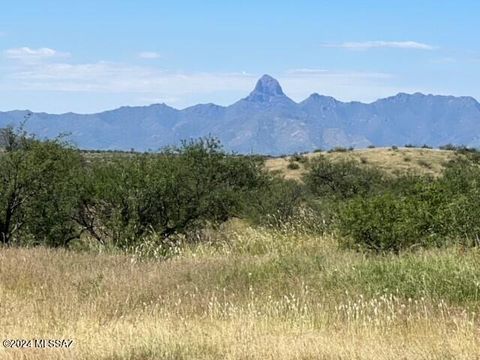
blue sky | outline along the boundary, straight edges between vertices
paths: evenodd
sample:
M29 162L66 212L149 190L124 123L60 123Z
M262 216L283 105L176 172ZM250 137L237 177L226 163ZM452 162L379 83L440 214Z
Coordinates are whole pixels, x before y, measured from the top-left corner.
M336 97L341 100L371 101L401 92L417 92L473 96L480 100L480 26L478 22L480 2L473 0L334 1L308 0L285 1L255 0L220 1L86 0L75 2L55 0L17 0L3 3L0 15L0 110L25 109L58 113L71 111L85 113L95 112L125 105L144 105L163 102L178 108L209 102L227 105L248 94L260 75L267 73L279 79L287 95L298 101L315 92Z

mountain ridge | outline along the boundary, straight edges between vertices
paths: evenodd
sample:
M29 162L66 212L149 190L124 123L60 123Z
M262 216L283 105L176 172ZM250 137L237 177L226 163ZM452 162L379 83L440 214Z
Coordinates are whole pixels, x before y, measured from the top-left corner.
M177 109L164 103L144 106L127 106L92 114L65 113L61 114L35 113L24 110L0 112L0 128L9 125L18 126L28 113L32 113L25 126L26 130L42 138L52 138L61 133L71 133L71 141L82 149L113 150L155 150L168 145L178 144L180 140L212 135L219 138L227 149L242 153L258 153L274 155L339 146L365 147L369 145L386 146L413 143L436 146L448 143L478 147L480 143L480 117L480 104L472 97L465 96L459 97L418 93L411 94L401 93L369 103L340 101L332 97L315 93L298 103L288 97L277 80L265 74L257 82L255 87L247 96L228 106L222 106L211 103L194 105L183 109Z

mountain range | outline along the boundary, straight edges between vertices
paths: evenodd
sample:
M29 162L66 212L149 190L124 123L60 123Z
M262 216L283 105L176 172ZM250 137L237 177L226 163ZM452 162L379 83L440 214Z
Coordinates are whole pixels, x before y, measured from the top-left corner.
M42 138L53 138L66 133L73 144L83 149L110 150L156 150L164 146L178 144L180 140L208 136L218 137L226 149L241 153L252 153L276 155L313 150L319 148L326 149L338 146L359 148L371 145L384 146L411 144L437 146L449 143L474 147L480 147L480 105L473 97L460 97L402 93L367 104L358 102L341 102L331 97L313 94L299 104L285 95L278 81L268 75L263 75L258 81L253 91L246 97L229 106L221 106L213 104L201 104L179 110L163 104L135 107L124 107L95 114L83 114L67 113L58 115L17 110L0 113L0 128L9 125L18 126L26 117L25 130Z

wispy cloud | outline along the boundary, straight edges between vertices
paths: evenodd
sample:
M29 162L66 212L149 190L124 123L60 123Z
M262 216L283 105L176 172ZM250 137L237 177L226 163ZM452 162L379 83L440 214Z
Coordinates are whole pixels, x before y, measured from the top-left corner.
M163 57L158 52L148 51L143 51L145 52L140 52L138 55L139 58L144 59L157 59Z
M341 48L351 50L365 50L383 48L402 49L425 50L433 50L437 48L429 44L413 41L366 41L364 42L347 42L336 44L323 44L322 47Z
M46 63L30 64L14 69L7 78L15 86L24 90L75 92L133 93L144 94L167 94L171 97L188 94L213 92L231 89L248 88L251 84L252 75L241 73L181 73L161 70L147 66L139 66L101 61L94 63L77 64L61 63Z
M453 64L458 62L458 60L454 57L450 57L446 56L448 57L444 57L433 59L431 61L432 63L437 64Z
M291 69L286 71L287 74L296 75L312 75L325 74L329 72L329 71L325 69L305 68L299 68L297 69Z
M152 66L142 66L101 61L94 63L77 64L62 62L39 62L15 67L4 80L4 85L15 91L78 93L129 94L131 101L137 103L165 102L177 107L192 105L199 102L219 102L223 105L229 104L248 94L253 88L260 74L253 74L245 72L178 72L161 70ZM343 100L356 100L367 101L396 92L409 90L389 87L394 76L388 73L374 72L334 71L323 69L303 68L289 70L277 75L286 93L299 102L313 92L319 92L337 97Z
M381 72L369 71L332 70L309 68L302 69L294 69L286 71L284 75L280 76L280 80L285 89L287 94L295 100L299 101L304 99L313 92L317 92L326 95L332 96L340 100L346 101L350 101L354 100L368 102L400 92L411 92L414 90L395 85L398 79L394 74Z
M320 78L318 77L327 78L339 78L350 79L354 78L359 79L359 78L368 79L389 79L393 77L393 75L388 73L376 72L369 72L347 71L334 71L322 69L303 68L301 69L291 69L286 72L286 76L292 77L305 78Z
M33 62L41 60L57 58L65 58L70 56L70 54L66 52L62 52L49 48L42 48L34 49L27 47L21 47L19 48L14 48L5 50L4 54L7 58L21 61L26 62Z

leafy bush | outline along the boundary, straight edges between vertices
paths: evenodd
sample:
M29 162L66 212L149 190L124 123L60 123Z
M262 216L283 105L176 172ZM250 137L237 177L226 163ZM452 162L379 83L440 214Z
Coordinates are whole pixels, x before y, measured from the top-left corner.
M440 222L442 234L466 245L471 245L480 246L479 238L480 236L480 210L479 206L480 200L480 169L478 165L462 160L450 164L445 171L444 176L438 180L438 187L441 189L444 199L443 203L438 208L438 217Z
M78 172L81 166L82 160L79 153L67 147L59 140L41 142L29 137L25 133L8 128L1 131L0 135L5 146L5 151L0 157L0 166L2 170L0 177L0 240L4 244L42 243L53 246L59 246L64 245L80 235L73 219L78 203Z
M164 244L170 244L169 239L176 234L183 234L210 224L221 223L234 216L246 216L249 212L254 194L266 194L272 179L262 170L263 158L231 155L224 152L216 139L205 139L183 143L181 147L168 149L156 154L135 154L125 153L107 156L83 157L81 152L75 150L58 140L41 142L7 128L0 135L5 151L0 157L0 205L0 239L3 244L42 244L50 246L65 246L85 232L102 244L109 243L122 248L131 248L152 234Z
M480 246L480 211L478 205L480 201L480 167L465 160L451 163L446 170L444 176L437 180L415 176L408 176L389 181L388 187L381 195L357 197L342 207L339 214L337 226L345 239L344 244L350 247L361 248L378 251L393 251L397 252L415 245L427 246L443 246L454 243L461 244L465 246Z
M285 180L281 178L271 177L263 187L259 187L256 191L252 192L252 196L248 200L249 203L247 217L255 223L268 225L279 226L283 223L288 221L297 214L298 210L304 202L306 198L305 190L303 186L296 181L290 180Z
M288 169L292 170L296 170L300 168L300 165L296 162L292 161L291 160L287 166Z
M305 164L309 163L309 157L305 156L304 156L303 155L299 161L300 163Z
M292 162L307 163L309 159L308 158L307 156L303 156L306 154L301 154L295 153L290 157L290 161Z
M335 152L347 152L348 150L347 148L338 146L333 148L327 151L330 153Z
M330 161L324 157L320 157L312 160L309 173L305 175L304 180L307 186L315 196L324 197L331 197L339 199L346 199L358 195L365 195L374 192L384 184L384 174L379 170L363 166L352 160Z
M290 160L293 161L301 162L303 157L301 154L296 153L291 156Z
M344 244L352 248L372 250L378 252L385 251L392 251L396 252L417 245L427 245L430 227L429 204L412 197L396 195L389 193L368 197L358 197L350 201L341 211L339 218L339 230L343 237Z
M82 179L81 172L84 160L79 153L58 142L35 142L31 150L31 161L38 166L35 176L39 176L39 182L36 186L34 195L25 202L25 228L34 244L41 244L55 247L68 245L68 243L80 236L81 230L73 219L79 206L79 191L82 187Z
M456 151L458 147L452 144L448 144L440 146L439 145L439 149L442 150L452 151Z
M223 222L234 216L240 216L244 210L249 193L263 185L266 179L261 171L259 159L254 158L226 155L216 140L206 139L196 142L184 143L182 147L169 149L157 155L139 155L129 158L115 158L108 162L101 162L94 164L90 177L90 181L80 223L97 239L108 239L121 248L140 240L149 231L153 231L160 236L167 238L173 234L184 233L201 227L208 222L215 223Z

